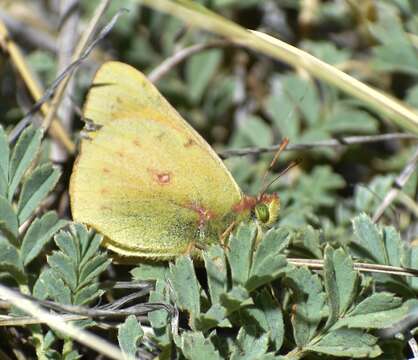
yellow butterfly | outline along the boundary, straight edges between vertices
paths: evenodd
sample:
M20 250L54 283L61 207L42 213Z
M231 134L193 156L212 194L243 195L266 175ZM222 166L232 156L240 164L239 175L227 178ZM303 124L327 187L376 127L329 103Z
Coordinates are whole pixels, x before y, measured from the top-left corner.
M260 225L269 225L276 221L279 210L279 199L277 194L268 195L263 193L255 197L244 195L221 160L208 144L179 114L165 99L144 75L129 65L118 62L107 62L98 70L88 95L84 111L85 118L93 122L95 128L88 133L88 138L82 140L81 151L73 170L70 185L71 208L74 220L90 225L105 236L104 245L113 251L122 255L155 259L168 259L183 254L197 255L200 245L216 243L238 222L254 216Z

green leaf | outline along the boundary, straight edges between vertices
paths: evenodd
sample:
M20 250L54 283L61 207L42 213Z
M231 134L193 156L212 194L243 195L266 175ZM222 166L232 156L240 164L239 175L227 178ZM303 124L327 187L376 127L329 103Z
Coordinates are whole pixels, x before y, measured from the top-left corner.
M79 270L78 289L86 285L90 282L96 278L104 271L105 271L111 262L106 253L99 253L98 255L91 259L82 267Z
M18 213L20 225L24 222L40 204L40 203L55 186L60 176L60 172L49 164L44 164L36 169L24 182L20 195L18 205Z
M320 107L321 103L319 100L318 92L314 82L308 79L295 75L288 75L283 77L283 81L284 91L287 95L292 101L294 105L298 107L300 111L303 115L307 122L311 125L315 124L320 117Z
M73 235L67 231L60 231L54 238L55 243L62 252L70 258L73 259L74 263L79 264L80 262L80 251L79 244L77 240L79 238L71 236Z
M253 257L253 263L250 272L249 278L246 284L246 288L251 291L267 283L272 281L283 272L287 264L286 257L278 254L288 245L290 238L290 234L288 230L282 228L277 230L270 230L260 242Z
M75 266L71 258L64 254L60 252L54 251L51 255L47 257L47 261L58 277L62 278L64 281L70 288L72 292L75 292L77 285L77 276Z
M324 281L329 307L329 317L325 329L333 324L345 313L352 303L357 294L356 288L358 279L357 273L354 269L353 261L345 251L341 248L334 250L328 244L325 250L324 265Z
M44 299L49 298L62 304L72 304L71 293L70 289L56 273L53 269L48 269L43 271L37 280L35 284L33 292L34 296L40 299Z
M375 329L380 329L391 326L396 323L407 317L410 313L412 306L418 304L416 299L409 300L402 304L400 299L395 297L392 294L384 293L381 297L378 292L358 305L361 307L357 310L357 308L351 313L346 317L337 322L335 328L347 327L352 328ZM373 297L377 294L377 298Z
M399 233L394 227L390 226L391 227L384 227L382 235L383 235L383 241L384 241L389 263L391 266L402 267L402 259L405 255L406 249L405 242L401 238Z
M133 269L131 271L132 276L134 281L148 281L165 280L167 276L169 269L165 263L144 263Z
M18 219L16 214L13 208L8 200L2 196L0 196L0 221L4 222L4 228L13 235L14 238L17 238L18 234Z
M101 296L104 292L104 291L100 289L100 284L98 283L94 283L85 287L78 291L77 292L74 297L73 304L76 305L85 305L90 303L97 298Z
M380 292L372 295L364 300L359 304L356 307L350 314L351 315L369 314L369 313L387 310L398 307L402 304L401 298L395 297L395 295L390 293L384 292Z
M386 176L379 176L374 178L367 186L356 186L355 191L354 201L356 210L360 212L370 213L375 211L376 207L380 204L381 200L390 189L393 183L394 178L390 175Z
M251 269L250 275L248 280L245 285L248 291L252 291L274 280L287 269L287 261L285 255L271 254L263 259L256 263Z
M271 82L271 95L267 98L266 105L266 111L270 116L275 126L282 136L292 139L297 139L300 131L300 121L298 113L295 109L297 105L287 96L283 84L282 77L274 75Z
M185 358L191 360L199 360L203 359L208 360L222 360L222 358L212 343L208 338L205 338L201 332L184 332L181 336L179 345Z
M336 106L336 110L332 112L328 118L327 116L326 122L325 129L333 134L338 133L344 134L353 132L358 133L372 133L376 131L378 126L378 121L367 112L345 106L347 105L341 106Z
M313 338L316 333L317 328L324 315L323 314L326 296L323 291L321 282L318 276L313 274L306 268L300 267L290 271L286 274L289 285L293 290L295 299L294 311L295 313L291 320L292 320L294 336L297 346L304 347Z
M258 359L267 352L268 344L269 339L268 334L259 335L256 331L256 327L242 327L239 332L237 338L237 345L231 355L231 360L252 360Z
M378 70L390 72L401 72L412 75L418 75L418 59L416 51L407 35L403 29L399 20L394 17L384 19L387 21L380 21L379 25L373 26L369 29L373 30L373 34L382 42L382 45L377 46L373 49L374 57L373 65Z
M43 215L40 219L38 218L33 221L26 233L22 241L21 252L22 259L25 266L29 264L33 259L37 257L44 247L58 230L67 225L67 221L59 219L54 210Z
M207 276L208 286L212 304L218 303L221 295L227 291L227 267L224 250L218 244L209 248L209 250L204 252L203 254Z
M366 333L362 330L354 329L340 329L326 334L317 342L315 344L306 346L304 349L316 352L335 356L344 357L360 358L371 357L375 357L381 354L382 352L380 348L377 344L377 338L371 335Z
M11 158L9 174L10 183L8 195L9 202L11 201L18 186L23 176L38 153L43 133L42 130L34 128L33 126L29 126L20 136L13 150Z
M220 299L220 304L226 308L228 313L231 313L245 306L254 304L247 290L240 286L235 286L227 293L221 294Z
M76 223L71 226L70 229L71 236L75 239L77 239L77 243L79 244L80 248L80 262L82 257L86 261L95 254L95 251L99 248L92 247L92 242L91 237L96 235L93 229L88 230L84 224L80 224Z
M0 196L6 197L7 195L9 175L9 163L10 153L8 141L7 136L2 126L0 124Z
M135 359L138 345L138 342L143 338L144 332L140 324L134 315L131 315L126 318L124 323L119 326L118 333L118 339L119 345L123 353L125 359Z
M359 241L359 243L367 252L368 257L376 260L380 264L388 264L388 260L386 256L385 247L382 237L377 228L377 227L366 214L361 214L353 220L354 232Z
M313 228L313 227L309 225L301 228L296 232L292 238L292 246L308 250L315 258L322 258L322 253L321 249L322 247L321 240L322 242L321 236L321 232Z
M99 250L103 237L101 234L97 234L92 230L88 231L85 225L77 224L78 226L72 228L71 231L73 237L78 240L81 246L81 254L80 267L83 267L90 259L96 255Z
M241 137L244 146L258 146L262 147L271 145L273 140L273 136L272 132L270 128L263 119L257 116L248 116L245 120L240 128L238 128L238 133L234 136Z
M192 260L188 257L183 256L178 258L174 264L170 264L170 271L169 278L175 293L177 306L182 310L188 311L191 317L193 324L193 319L200 314L200 286L197 280Z
M292 192L292 196L298 203L298 207L302 206L305 204L317 207L324 206L333 206L336 202L336 196L332 193L344 187L345 183L344 179L339 175L333 172L333 170L328 166L316 166L312 172L308 175L305 175L300 178L298 186ZM315 192L311 190L315 188Z
M12 245L4 238L0 237L0 273L5 272L9 273L13 277L21 284L27 276L25 275L21 258L16 248Z
M357 271L354 270L354 265L352 260L350 256L345 252L343 248L339 248L333 252L333 267L334 265L336 284L338 289L339 301L339 311L340 315L345 313L348 310L357 294L358 276Z
M153 311L148 314L148 318L154 331L154 335L161 347L169 347L171 343L171 329L169 321L169 313L165 310L164 309ZM155 290L150 292L149 302L158 302L169 303L170 299L168 292L168 287L165 281L161 280L156 280Z
M252 224L241 224L238 229L235 235L231 236L229 243L229 250L227 255L231 269L231 272L233 284L239 284L244 285L248 279L251 266L252 254L254 244L257 232L257 228Z
M206 313L202 314L196 318L196 328L201 331L207 331L212 328L217 327L225 327L232 328L231 322L226 318L227 314L227 309L218 303L214 303Z
M193 103L198 103L200 100L206 88L218 67L222 57L222 52L218 49L213 49L207 51L201 52L195 55L188 60L186 66L186 80L190 98Z
M261 310L265 318L266 323L266 327L262 328L269 334L270 341L274 344L276 352L280 349L283 343L284 337L284 325L283 314L281 306L279 303L271 294L265 287L260 293L258 293L254 299L254 302L257 308Z

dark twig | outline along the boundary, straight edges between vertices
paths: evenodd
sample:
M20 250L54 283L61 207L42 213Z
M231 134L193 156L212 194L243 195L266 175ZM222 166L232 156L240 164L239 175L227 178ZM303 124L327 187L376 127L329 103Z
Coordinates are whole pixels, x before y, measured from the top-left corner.
M88 57L91 52L103 38L107 36L115 24L120 15L124 12L129 11L126 9L121 9L114 15L109 23L102 29L98 35L87 47L80 57L63 70L59 76L55 79L51 85L45 92L43 96L35 103L31 109L15 127L9 135L9 142L12 143L15 141L23 129L28 125L31 120L32 116L39 111L43 104L47 101L54 95L55 91L60 84L67 76L71 75L78 66Z
M118 360L123 358L123 355L119 348L96 335L78 327L71 323L66 323L59 317L41 308L37 303L26 298L20 293L12 290L0 283L0 295L3 299L8 301L18 308L26 313L43 321L52 329L60 332L78 342L112 359Z
M354 269L363 272L369 272L390 274L402 276L418 277L418 269L414 269L408 268L391 266L387 265L375 264L364 263L354 262ZM288 258L287 261L292 264L298 266L306 266L313 269L323 269L323 260L317 259Z
M78 36L77 32L74 31L78 26L80 19L79 0L61 0L59 4L60 18L60 29L57 40L59 44L58 53L58 73L65 69L71 62L73 53L77 42ZM75 87L75 82L73 77L68 82L62 96L62 101L58 104L56 112L59 116L60 122L67 133L71 133L74 111L70 97ZM68 156L68 152L59 144L58 140L53 139L53 145L51 149L50 159L55 163L64 163Z
M230 42L223 40L217 40L206 43L193 45L189 47L184 48L178 51L170 57L166 59L159 65L153 70L147 76L150 81L154 83L158 81L167 73L173 68L186 59L191 56L197 53L208 49L227 46L232 44Z
M400 191L405 185L410 177L416 169L418 161L418 147L417 147L412 157L402 171L399 176L395 179L391 189L386 195L381 203L375 212L372 220L375 222L379 221L379 220L388 206L392 203Z
M130 294L109 304L92 308L81 306L61 304L53 301L37 299L29 295L23 295L27 299L34 302L43 307L54 311L61 315L64 321L68 321L89 318L104 320L125 318L130 315L134 315L142 320L143 322L147 320L145 316L141 318L141 315L145 315L152 311L163 309L169 313L171 318L176 318L176 310L170 305L162 303L142 303L133 305L128 307L122 308L125 304L148 294L154 285L149 284L145 287L142 287L142 290ZM23 325L39 323L39 320L26 316L9 316L5 317L0 317L0 326L19 325ZM7 305L8 301L2 301L3 305ZM126 284L121 287L126 289Z
M364 136L351 136L334 139L322 140L313 142L296 144L291 143L286 147L285 151L307 150L324 147L338 148L354 144L360 144L394 140L418 140L418 136L412 134L400 133L388 133L388 134ZM220 157L224 159L229 157L251 155L257 155L269 152L276 152L280 145L273 145L268 147L247 148L226 150L218 153Z

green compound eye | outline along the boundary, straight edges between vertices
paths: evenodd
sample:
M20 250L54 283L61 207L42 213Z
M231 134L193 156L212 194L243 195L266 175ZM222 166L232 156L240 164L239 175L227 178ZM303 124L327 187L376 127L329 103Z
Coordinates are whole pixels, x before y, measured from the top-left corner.
M269 207L265 204L257 204L254 209L257 219L263 223L267 223L269 220L270 215L269 211Z

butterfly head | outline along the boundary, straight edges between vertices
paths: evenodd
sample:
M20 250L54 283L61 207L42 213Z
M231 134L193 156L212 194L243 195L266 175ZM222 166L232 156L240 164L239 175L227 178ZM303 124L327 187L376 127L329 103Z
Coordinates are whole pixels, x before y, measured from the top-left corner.
M269 226L276 222L279 214L280 206L280 201L278 195L275 193L271 194L263 194L257 197L257 201L254 207L254 213L255 217L260 223L264 225Z
M275 193L271 194L261 194L257 196L244 196L239 203L235 205L233 211L245 217L249 215L255 219L260 225L267 226L274 224L277 220L279 214L280 206L280 201L278 195Z

